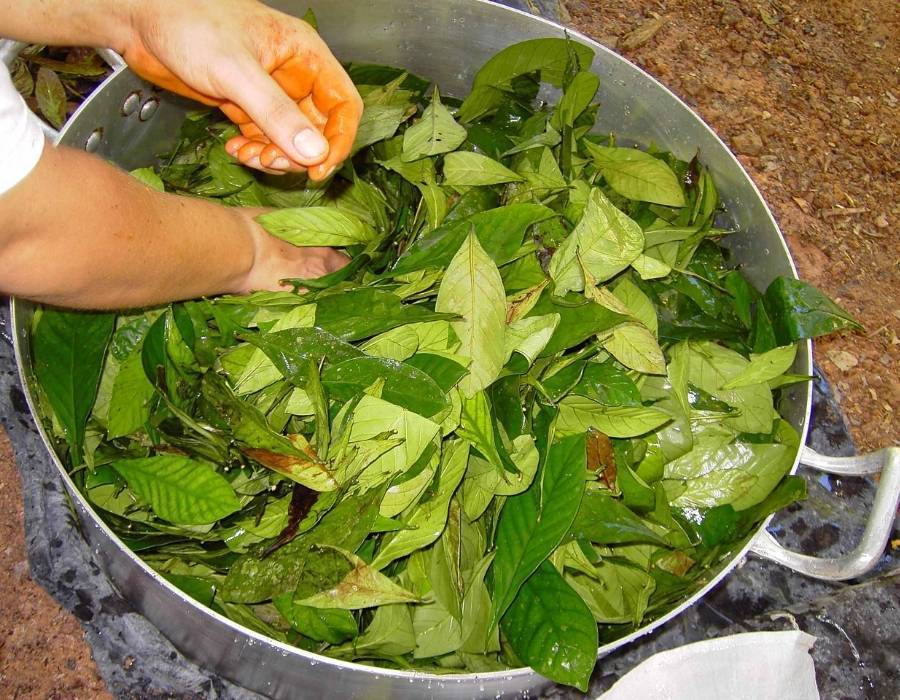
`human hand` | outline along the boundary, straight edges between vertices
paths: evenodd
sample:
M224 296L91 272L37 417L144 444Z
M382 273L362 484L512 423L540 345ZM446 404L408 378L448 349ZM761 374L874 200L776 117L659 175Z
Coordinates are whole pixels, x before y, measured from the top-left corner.
M284 279L314 279L336 271L348 264L349 258L331 247L298 247L268 234L253 218L264 210L249 208L232 210L242 217L250 228L254 249L253 264L235 293L249 293L253 291L268 290L275 291L292 289L292 285L283 285L279 282Z
M308 171L311 180L325 180L350 153L363 108L362 101L351 80L319 35L305 22L279 12L253 0L199 0L189 3L178 0L136 0L131 22L133 29L122 52L130 67L141 76L169 90L222 109L226 116L240 127L242 135L229 140L225 149L247 166L271 172Z

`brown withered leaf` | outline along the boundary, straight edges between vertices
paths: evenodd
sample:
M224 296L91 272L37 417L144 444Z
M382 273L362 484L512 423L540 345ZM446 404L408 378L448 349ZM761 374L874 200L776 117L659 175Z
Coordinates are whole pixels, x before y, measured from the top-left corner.
M413 603L420 602L418 596L395 583L389 578L369 565L355 554L333 546L323 545L319 549L337 552L346 559L351 568L341 580L329 589L320 592L296 602L302 605L321 608L360 609L395 603Z
M656 561L655 565L659 568L678 577L683 577L688 570L694 565L695 561L681 550L673 550Z
M318 498L320 494L296 482L293 486L291 501L288 511L288 521L275 542L266 549L262 556L266 557L295 538L298 532L300 523L310 511Z
M247 456L260 464L281 474L286 477L315 491L330 491L336 489L338 485L327 466L315 457L308 454L284 454L261 448L242 448L242 452Z
M592 428L587 431L586 448L588 470L596 472L599 480L611 490L616 491L616 482L617 470L612 442L607 435Z
M33 56L27 58L28 62L34 64L44 67L53 71L58 74L80 78L96 78L106 75L110 70L106 65L89 62L80 63L68 61L62 61L37 55Z
M667 23L664 17L656 16L647 20L623 37L620 46L626 50L633 50L645 44L652 39L659 30Z
M511 323L524 317L534 308L544 289L549 283L549 278L539 284L507 298L507 310L506 319L507 323Z
M32 95L34 90L34 80L24 61L17 59L14 63L11 72L11 76L16 89L22 97L28 97Z

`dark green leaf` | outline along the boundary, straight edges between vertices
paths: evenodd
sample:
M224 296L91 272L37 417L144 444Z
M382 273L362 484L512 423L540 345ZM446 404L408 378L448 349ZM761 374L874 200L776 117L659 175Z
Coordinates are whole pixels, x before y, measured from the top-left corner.
M585 300L582 296L571 293L562 298L554 296L549 290L545 290L538 302L528 316L534 316L555 313L560 314L560 321L555 332L541 354L543 358L578 345L585 340L597 334L610 329L628 320L628 317L616 313L598 304Z
M510 46L494 55L475 75L472 92L463 103L460 109L460 118L464 121L471 121L497 108L505 100L505 91L512 90L513 79L526 74L540 72L541 79L557 87L562 87L565 72L570 63L570 50L577 58L578 68L586 68L590 63L595 53L586 46L566 39L544 38L524 41Z
M432 267L445 267L460 247L470 231L474 230L480 244L497 265L502 265L512 260L521 246L524 235L530 225L554 216L552 210L537 204L515 204L474 214L462 219L452 220L449 213L444 225L420 237L399 259L389 274L394 276Z
M850 329L861 330L862 326L843 309L814 287L800 280L781 276L771 283L765 294L765 306L780 345L786 345L800 340L817 337L837 330Z
M509 498L501 514L496 537L496 555L491 570L493 574L493 602L491 612L491 627L496 624L515 598L521 586L558 545L570 527L578 510L583 493L585 473L585 435L574 435L551 445L545 463L532 484L524 493Z
M358 629L355 618L349 610L315 608L294 603L294 593L287 593L275 597L272 602L284 618L296 629L309 638L331 644L339 644L358 635Z
M209 579L195 576L177 574L162 572L162 576L171 583L190 596L202 604L208 606L212 605L216 590L215 582Z
M53 309L44 309L33 338L35 374L56 416L63 428L70 447L73 466L81 465L85 425L95 399L105 356L115 322L114 314L86 313Z
M590 610L583 600L565 581L549 561L544 561L531 577L525 581L503 618L501 626L503 633L519 659L542 675L556 682L575 686L585 692L597 658L598 636L597 625Z
M316 300L316 325L344 341L350 342L370 337L404 324L428 321L455 319L454 314L437 313L421 305L403 304L400 298L391 293L368 287L322 297Z
M433 416L446 407L446 400L442 390L427 373L407 363L375 357L360 357L329 365L322 371L322 382L329 390L332 397L342 400L347 400L360 393L379 379L384 380L381 396L384 400L427 417Z
M575 121L590 104L594 98L600 83L600 78L590 71L583 71L576 74L568 86L556 109L550 123L558 130L564 126L572 127Z
M665 541L648 527L644 522L619 500L602 491L592 491L585 494L575 519L567 535L568 538L577 539L582 538L597 544L618 544L641 543L657 544L665 546Z
M225 600L236 602L253 603L272 598L282 593L293 592L302 578L304 569L310 560L309 553L312 545L332 545L351 552L357 550L371 530L377 516L383 490L373 490L363 495L345 497L313 528L266 557L251 553L238 559L228 572L220 591Z
M752 328L752 316L751 311L753 302L759 295L739 272L735 271L730 271L725 278L725 286L731 294L734 299L736 313L745 327Z
M628 375L611 362L598 363L594 362L587 362L584 367L580 380L571 388L571 393L587 397L608 406L627 406L636 407L641 405L640 391Z
M337 484L328 465L319 458L302 435L294 435L289 438L277 433L270 428L264 415L254 406L236 397L222 378L214 372L206 372L201 386L203 398L210 408L210 419L218 422L222 431L230 433L246 455L258 463L314 491L330 491L336 488Z
M616 484L621 491L624 504L631 509L642 512L652 511L656 505L656 494L654 489L647 485L631 468L628 464L619 464L617 471Z
M287 380L297 386L305 386L307 371L307 363L310 359L317 363L326 358L330 362L336 363L355 358L364 357L364 353L333 335L319 328L296 328L264 334L243 336L246 340L262 350Z
M405 364L421 370L435 382L442 392L446 393L450 391L468 371L464 366L444 356L430 353L417 353L405 361Z

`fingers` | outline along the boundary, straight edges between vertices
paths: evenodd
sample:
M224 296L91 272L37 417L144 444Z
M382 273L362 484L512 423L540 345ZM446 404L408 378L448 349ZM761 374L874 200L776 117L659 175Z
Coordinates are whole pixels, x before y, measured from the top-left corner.
M325 160L329 151L329 144L312 122L274 79L257 62L248 62L248 66L242 66L240 79L229 81L230 91L229 98L240 110L229 109L226 113L229 118L245 116L242 112L252 120L257 128L291 160L303 166L315 165ZM236 121L243 131L244 122Z
M299 164L292 162L277 145L269 143L263 150L260 155L261 162L264 166L286 171L305 172L306 168ZM317 110L311 97L306 97L298 103L299 108L308 118L317 131L322 132L327 122L327 118Z
M332 69L320 73L312 94L313 100L318 111L327 115L327 121L324 126L323 133L329 144L330 149L327 158L321 163L309 169L309 176L315 180L324 179L350 155L363 111L363 102L351 80L337 62Z
M222 106L222 110L231 120L240 125L243 136L231 138L226 145L226 150L246 165L267 171L288 172L307 172L306 167L289 159L279 147L271 142L255 123L249 120L249 116L237 106L230 103ZM311 96L305 96L298 104L300 110L317 130L321 132L327 127L328 118L320 112ZM330 163L326 168L322 168L314 179L319 180L324 179L334 168ZM250 150L245 150L247 143L256 143L260 147ZM259 162L250 162L249 158L256 158Z
M333 109L329 115L324 131L324 135L328 140L330 147L328 156L323 163L309 168L309 177L314 180L321 180L326 178L349 156L354 142L362 110L361 105L358 107L350 101L339 105Z

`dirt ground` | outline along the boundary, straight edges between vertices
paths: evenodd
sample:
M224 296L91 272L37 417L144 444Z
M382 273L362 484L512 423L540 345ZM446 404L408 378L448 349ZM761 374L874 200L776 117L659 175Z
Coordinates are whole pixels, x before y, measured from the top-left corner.
M0 430L0 542L0 662L0 697L8 699L99 700L110 697L96 668L78 622L71 614L60 608L52 598L30 579L24 543L22 493L11 446L4 431Z
M761 189L779 221L803 277L822 288L865 324L865 332L839 335L816 343L816 358L837 391L859 448L868 450L900 443L900 429L894 415L900 408L900 303L900 243L894 232L900 221L900 121L898 115L900 56L900 5L894 0L747 0L732 2L678 0L650 2L643 0L562 0L571 25L631 58L687 101L731 145ZM21 493L9 444L4 435L0 436L0 648L0 698L108 698L76 621L30 580L23 546Z

